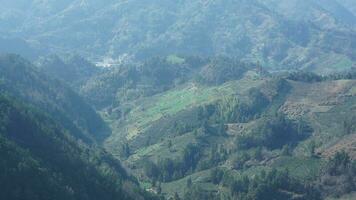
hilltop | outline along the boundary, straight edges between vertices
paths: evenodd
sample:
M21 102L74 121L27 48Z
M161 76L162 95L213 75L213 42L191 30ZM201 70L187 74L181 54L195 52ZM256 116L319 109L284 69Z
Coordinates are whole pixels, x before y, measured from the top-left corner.
M356 18L354 10L355 5L352 1L330 0L296 1L268 0L269 1L252 0L184 1L150 1L143 4L138 0L97 2L89 0L43 1L26 1L18 0L4 3L1 12L0 30L6 41L13 38L25 40L28 44L24 48L29 49L30 53L44 54L48 52L58 54L70 52L79 54L98 62L106 58L128 58L141 61L156 55L167 56L172 54L185 55L216 56L220 55L239 58L248 61L260 61L264 67L289 69L293 68L314 70L323 74L350 68L355 62L355 24Z

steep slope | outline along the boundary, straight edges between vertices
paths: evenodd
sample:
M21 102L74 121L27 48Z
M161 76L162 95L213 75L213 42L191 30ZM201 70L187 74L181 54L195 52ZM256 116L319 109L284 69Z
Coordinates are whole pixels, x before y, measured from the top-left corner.
M57 120L62 122L66 128L70 130L80 138L87 142L93 141L93 139L101 140L111 133L110 131L103 121L89 105L80 97L68 87L56 80L52 79L35 69L35 67L27 61L16 55L0 55L0 90L2 94L6 94L22 100L22 101L30 103L51 114Z
M105 70L95 66L91 63L83 58L77 55L68 55L64 57L66 58L61 58L56 55L50 55L52 56L42 57L36 62L36 66L38 67L40 71L46 74L64 82L68 84L77 90L89 79L99 74Z
M136 183L125 171L117 161L104 151L98 148L91 147L81 142L77 142L70 131L65 129L58 123L51 119L51 117L39 111L33 107L30 107L1 95L0 98L0 150L1 158L0 167L1 171L0 178L0 185L2 189L0 195L0 199L22 199L26 200L35 199L41 200L48 199L105 199L109 200L124 199L151 199L139 189Z
M111 112L102 112L107 122L112 124L113 134L105 142L106 149L121 158L125 158L124 163L138 176L140 181L148 188L162 192L166 197L177 195L189 199L199 198L210 199L246 198L250 195L263 195L252 199L266 199L262 192L267 190L269 194L275 194L274 199L317 199L335 195L340 196L356 190L351 184L355 176L350 161L336 174L331 173L332 167L341 165L332 157L339 152L345 151L349 155L351 160L355 160L355 111L356 81L349 75L337 77L325 77L309 74L296 74L280 77L271 77L251 69L240 78L220 84L213 85L191 82L155 95L146 97L133 102L129 105L121 105ZM274 184L269 183L271 179L265 177L281 177L287 178L275 180ZM304 189L301 182L307 182ZM286 170L287 174L277 174ZM284 183L277 187L280 180ZM263 187L267 185L279 188ZM316 185L310 189L309 184Z
M107 57L118 59L126 55L142 60L157 55L167 55L174 54L211 56L218 55L238 56L243 59L253 61L260 60L266 66L288 68L305 68L321 72L327 67L326 74L330 71L340 71L346 68L350 68L355 61L355 15L346 7L334 0L296 1L292 0L286 1L275 0L261 1L257 0L249 1L244 0L192 1L183 0L179 1L151 1L143 3L138 0L97 2L92 0L42 1L25 1L15 0L23 4L6 3L3 8L0 30L6 36L15 36L47 46L52 53L62 53L68 50L77 49L79 54L97 61Z

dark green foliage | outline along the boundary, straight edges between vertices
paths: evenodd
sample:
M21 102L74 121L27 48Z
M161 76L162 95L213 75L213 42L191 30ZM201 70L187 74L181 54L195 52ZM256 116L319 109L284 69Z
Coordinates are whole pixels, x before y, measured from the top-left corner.
M205 66L201 69L201 71L198 76L197 79L200 83L216 85L222 84L222 83L233 80L237 80L242 77L242 75L248 70L246 69L252 68L251 66L236 59L233 59L225 57L219 57L213 59Z
M351 192L356 191L356 161L352 160L349 155L344 151L340 151L342 152L337 152L334 156L329 159L325 168L324 174L320 177L319 183L323 192L324 196L340 197L340 196Z
M226 150L227 149L224 149L223 145L217 146L219 145L213 145L210 150L208 155L203 158L197 167L201 170L216 166L220 163L227 159L228 154Z
M146 195L140 191L132 178L128 176L118 161L117 161L104 151L98 148L92 147L78 141L66 130L59 124L55 123L50 117L33 108L30 108L7 98L0 97L0 152L1 156L0 169L0 185L2 189L0 195L1 199L71 199L105 199L109 200L118 199L133 199Z
M128 143L125 143L122 147L123 157L127 158L131 155L131 151L129 146Z
M210 177L213 184L219 184L222 180L224 175L224 171L220 169L216 168L212 169L211 172Z
M259 126L246 135L238 136L236 140L238 148L243 149L248 149L254 147L264 146L270 149L274 149L281 148L287 144L294 145L299 141L307 137L312 131L310 127L302 121L297 121L297 122L287 119L284 115L280 115L273 117L271 116L261 122Z
M238 170L242 170L244 168L246 161L250 160L250 155L245 152L241 154L238 154L233 161L234 167L234 169Z
M288 79L301 82L313 83L314 82L320 82L325 79L325 78L321 76L311 72L293 72L295 73L290 73L287 78Z
M303 200L318 200L322 198L317 188L307 184L305 184L291 177L287 171L279 171L274 169L268 172L264 171L252 177L243 176L239 178L234 178L226 172L218 169L213 169L211 173L211 178L214 184L218 184L222 183L225 187L229 188L230 193L228 199L255 200L263 200L267 199L280 200L290 200L294 199ZM201 198L210 199L227 199L222 197L211 191L205 191L197 185L193 187L189 187L188 191L186 192L185 197L189 199Z
M268 106L270 102L264 94L260 90L253 88L247 92L248 101L242 101L234 96L227 97L213 104L204 106L199 110L199 117L202 119L209 119L210 122L218 124L218 129L217 131L219 135L225 135L224 124L231 123L242 123L247 122L259 116Z
M186 186L188 187L186 188L190 188L191 187L193 183L192 184L192 179L189 177L187 180Z
M52 79L37 71L30 63L19 56L15 55L0 55L0 81L1 79L0 90L2 94L7 94L20 100L33 105L50 114L54 119L58 121L75 136L88 143L93 142L93 138L100 141L110 134L110 131L104 122L90 106L80 97L70 89L58 81Z
M181 199L177 192L175 192L173 197L172 200L181 200Z
M55 54L50 56L41 58L38 62L38 66L41 72L47 73L46 74L64 82L77 89L93 76L100 74L104 70L95 66L91 63L83 58L77 55L71 55L61 58Z
M146 175L152 179L153 183L155 183L160 177L160 170L156 164L149 160L145 161L144 164L143 169Z
M173 160L169 158L162 159L158 160L156 164L149 160L144 161L143 165L145 174L153 180L154 183L157 179L162 182L167 182L181 178L186 175L192 173L196 168L201 157L201 154L199 146L194 144L190 144L185 147L181 159L177 160L177 159Z
M214 113L211 118L212 118L212 121L216 121L218 124L219 122L230 123L243 122L247 121L250 116L250 111L248 105L244 103L239 102L239 100L233 97L231 97L219 102L215 108Z
M194 170L197 165L197 164L200 159L201 155L200 151L200 147L198 145L194 144L188 144L188 146L184 148L183 154L183 158L184 168L188 170Z
M355 79L356 77L356 68L352 68L346 71L339 73L335 73L327 75L320 75L312 72L304 71L299 71L291 73L287 73L289 74L286 76L287 79L295 81L310 83L320 82L324 81L350 79Z
M288 145L285 145L283 146L281 154L284 156L291 156L292 152L291 146L287 144Z
M262 200L267 199L282 200L295 199L298 195L297 199L310 200L316 200L321 199L320 193L316 189L309 185L305 185L290 177L287 171L281 171L273 170L269 172L263 171L255 177L253 178L244 177L240 179L233 181L230 186L231 193L234 198L245 200Z
M315 151L317 147L315 141L313 140L309 142L308 147L310 156L315 156Z
M188 190L184 195L184 199L187 200L208 199L211 200L217 200L219 199L217 194L215 192L211 191L205 190L201 187L197 185L193 185L193 186L188 188Z
M348 135L352 134L356 132L356 116L354 115L350 115L348 116L347 116L345 120L343 122L343 130L344 128L343 133L344 135Z
M263 159L263 156L262 147L257 147L253 152L253 158L258 161L259 161Z
M345 151L340 151L342 152L338 152L329 160L327 168L327 172L331 175L339 175L345 173L352 168L352 163L350 157Z

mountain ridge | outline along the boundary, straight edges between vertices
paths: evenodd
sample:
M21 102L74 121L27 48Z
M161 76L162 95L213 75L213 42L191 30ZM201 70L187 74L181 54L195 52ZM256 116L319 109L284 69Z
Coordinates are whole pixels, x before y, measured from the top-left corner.
M116 59L126 55L142 61L155 55L167 56L171 54L177 54L211 56L223 55L228 56L236 56L242 59L264 62L264 66L283 68L303 68L323 72L325 65L333 71L337 71L351 67L355 60L353 47L355 43L355 15L339 2L331 0L318 0L310 2L272 0L268 1L244 1L240 0L224 1L183 1L177 2L163 1L152 1L144 7L137 1L125 1L121 2L111 1L103 3L92 1L76 1L72 0L59 3L51 2L42 3L28 2L29 6L26 9L31 17L22 20L22 26L14 27L13 35L48 46L49 50L53 53L62 53L68 49L76 49L76 53L89 58L97 62L107 57ZM62 8L58 12L45 10L52 7L59 9L57 4L61 4ZM320 59L315 60L316 55L324 58L323 64ZM30 13L31 9L38 10L38 13ZM30 19L42 19L39 23ZM104 31L95 33L99 29ZM5 12L12 13L10 9ZM19 8L20 13L24 8Z

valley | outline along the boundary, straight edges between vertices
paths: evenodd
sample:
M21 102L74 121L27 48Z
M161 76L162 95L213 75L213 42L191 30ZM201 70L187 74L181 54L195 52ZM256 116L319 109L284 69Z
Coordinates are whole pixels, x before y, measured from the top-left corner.
M356 199L356 3L351 0L177 0L104 0L0 0L0 199L13 200L227 200L347 200Z

